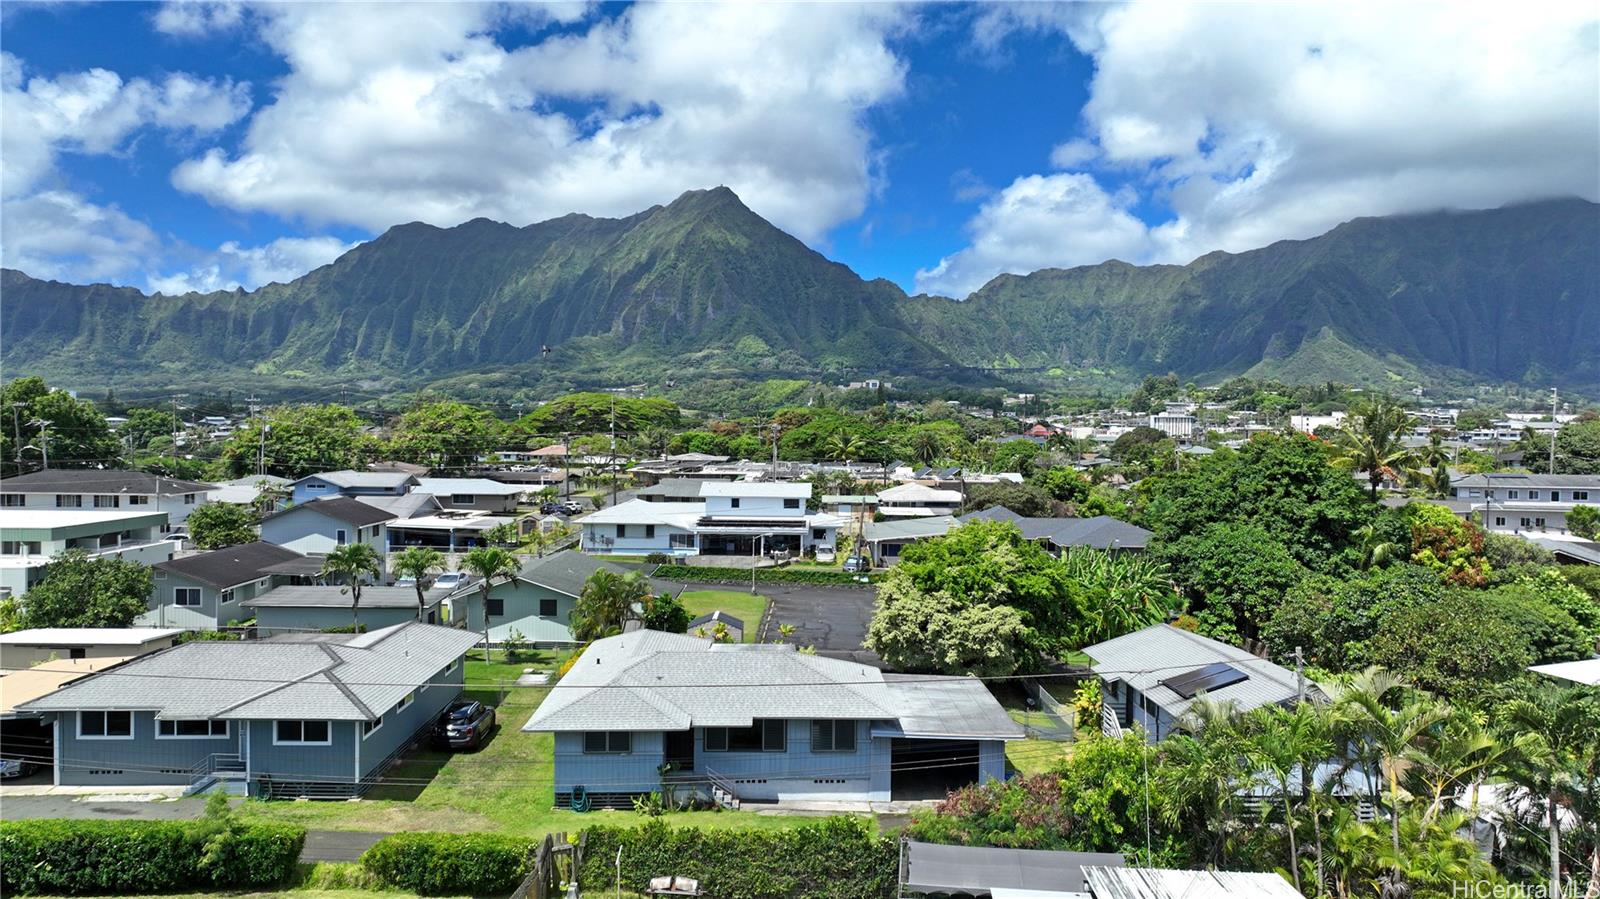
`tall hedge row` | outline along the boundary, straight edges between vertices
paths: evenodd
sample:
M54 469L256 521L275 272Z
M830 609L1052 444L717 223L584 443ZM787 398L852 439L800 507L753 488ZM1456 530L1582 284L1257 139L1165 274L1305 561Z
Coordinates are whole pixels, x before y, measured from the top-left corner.
M503 894L514 890L527 872L532 839L491 834L467 834L415 832L391 835L374 844L361 858L361 866L388 885L411 890L424 895Z
M304 828L282 824L238 824L222 829L207 821L120 821L41 819L0 823L0 895L92 895L190 891L212 888L262 888L285 883L294 875L305 837Z
M651 877L674 875L697 878L706 894L723 899L893 899L898 885L898 850L894 839L875 835L863 819L838 817L791 829L745 830L674 828L658 819L636 828L588 827L582 880L585 890L603 893L615 884L617 849L622 848L622 888L642 893Z
M750 584L750 569L672 564L662 564L651 573L653 577L667 581L711 583ZM803 568L761 568L756 570L756 583L779 583L848 586L860 586L856 575L834 570Z

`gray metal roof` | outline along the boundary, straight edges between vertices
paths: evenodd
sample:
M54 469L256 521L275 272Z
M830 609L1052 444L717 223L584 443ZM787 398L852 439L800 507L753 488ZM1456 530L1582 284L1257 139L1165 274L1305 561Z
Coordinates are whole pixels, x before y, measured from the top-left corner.
M143 656L120 667L77 681L56 692L18 707L34 712L88 710L154 710L160 718L372 720L464 654L480 637L459 629L409 622L359 635L317 635L319 639L280 638L266 641L195 641Z
M439 478L426 477L418 479L418 491L435 495L465 494L499 496L516 495L523 491L523 487L485 478Z
M267 520L308 511L312 511L329 518L357 526L365 526L385 522L396 518L394 514L357 499L341 496L321 498L297 505L268 516Z
M272 566L303 559L302 554L278 545L260 541L248 543L162 562L151 567L222 589L228 588L263 578L274 572L270 570Z
M586 581L597 571L606 570L625 575L630 570L573 550L565 550L545 557L527 559L518 574L518 579L574 597L578 595Z
M0 485L0 492L13 493L108 494L169 495L209 492L217 485L165 477L138 471L90 469L47 469L28 474L5 478Z
M1562 540L1533 537L1525 537L1531 542L1560 556L1564 556L1572 560L1592 565L1600 565L1600 542L1590 541Z
M1297 693L1295 673L1241 649L1167 624L1159 624L1082 649L1093 661L1092 669L1106 679L1126 683L1176 718L1182 716L1197 697L1184 698L1161 683L1216 662L1224 662L1247 674L1249 679L1202 694L1214 701L1232 702L1239 711L1247 711L1256 707L1293 700ZM1315 685L1307 681L1308 695L1315 695Z
M713 624L720 622L725 624L729 627L744 630L744 621L719 609L695 618L690 621L688 626L691 634L696 627Z
M871 666L795 652L794 646L774 644L718 644L709 639L642 630L592 642L522 729L534 732L600 730L681 730L696 726L745 727L758 718L839 718L896 722L906 736L1017 739L1024 735L979 679L970 678L903 677L891 680Z
M308 586L287 585L277 587L255 597L241 602L242 606L255 608L351 608L352 596L344 586ZM411 587L385 586L370 586L362 588L360 608L414 608L418 605L415 589ZM444 590L424 590L424 601L430 606L442 601L446 594Z
M1083 870L1089 894L1095 899L1303 899L1291 883L1276 873L1183 870L1130 867L1087 866Z
M1546 487L1565 488L1583 488L1600 489L1600 475L1574 475L1522 473L1489 473L1468 475L1451 480L1451 487L1473 487L1542 488Z
M1012 889L1080 893L1085 889L1084 866L1122 867L1126 861L1120 853L1071 852L937 844L909 841L905 845L905 862L902 878L902 891L987 897L995 889Z
M344 489L357 488L394 488L416 483L416 478L411 474L401 471L363 471L342 470L336 471L315 473L295 481L296 484L312 479L321 480Z
M1023 517L1000 505L959 517L958 521L989 520L1009 522L1016 525L1028 540L1046 540L1058 547L1067 548L1081 546L1102 549L1144 549L1153 535L1147 530L1108 516L1096 516L1088 518L1041 518Z
M701 485L705 482L699 479L685 478L675 478L664 480L657 484L637 491L635 495L640 497L701 498Z
M434 494L425 492L413 492L405 494L390 496L361 496L358 501L391 514L396 519L407 519L438 512L443 508Z
M918 518L867 522L863 530L863 539L869 543L900 540L912 540L943 536L957 523L957 519L948 515Z

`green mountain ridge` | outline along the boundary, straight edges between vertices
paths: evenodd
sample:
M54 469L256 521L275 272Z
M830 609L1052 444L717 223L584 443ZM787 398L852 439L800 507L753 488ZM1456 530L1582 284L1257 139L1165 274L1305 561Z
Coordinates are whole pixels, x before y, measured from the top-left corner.
M574 214L520 228L479 218L448 229L419 223L400 225L300 278L253 290L149 297L131 288L40 281L15 270L0 271L0 318L8 372L36 372L76 387L177 384L369 383L399 390L431 383L499 382L618 384L672 378L885 375L970 383L994 376L984 369L1075 370L1111 367L1130 376L1173 370L1194 377L1264 374L1295 379L1518 381L1538 375L1572 387L1600 384L1600 205L1563 199L1490 210L1353 220L1311 240L1281 242L1243 254L1210 253L1186 265L1136 266L1121 262L997 277L966 300L907 295L888 280L864 280L754 214L727 188L687 192L674 202L616 220Z

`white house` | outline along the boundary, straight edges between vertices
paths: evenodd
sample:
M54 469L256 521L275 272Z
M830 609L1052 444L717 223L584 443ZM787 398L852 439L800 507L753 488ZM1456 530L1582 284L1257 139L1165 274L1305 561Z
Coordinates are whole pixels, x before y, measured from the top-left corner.
M115 557L150 565L171 559L176 544L162 536L167 524L166 514L152 511L103 509L13 509L0 509L0 594L24 595L41 577L45 566L56 556L69 549L80 549L95 557Z
M1496 474L1469 475L1453 479L1451 485L1452 507L1461 514L1478 516L1485 528L1493 532L1567 534L1566 515L1577 505L1600 506L1600 475Z
M419 484L417 479L408 473L399 471L362 471L343 470L309 475L293 482L291 500L295 504L302 504L316 499L333 496L361 497L366 496L396 496L408 493Z
M657 552L678 555L731 555L742 556L779 551L801 554L814 548L834 549L837 532L844 520L832 515L807 512L806 504L811 494L810 484L786 482L730 482L702 481L698 502L658 502L636 499L594 513L582 520L582 546L585 552L643 555Z
M83 469L48 469L5 479L0 485L0 509L119 510L165 514L162 533L179 527L195 507L205 501L215 485L165 477L136 471Z
M906 483L877 492L878 512L887 517L926 517L952 515L959 513L963 498L961 491L937 489L916 483Z

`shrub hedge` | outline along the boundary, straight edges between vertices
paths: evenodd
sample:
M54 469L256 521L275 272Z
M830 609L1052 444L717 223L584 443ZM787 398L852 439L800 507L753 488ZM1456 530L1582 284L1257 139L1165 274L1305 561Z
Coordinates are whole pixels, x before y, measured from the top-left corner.
M697 878L706 894L723 899L893 899L898 888L898 853L894 839L876 835L863 819L838 817L794 828L773 831L675 828L658 818L636 828L588 827L582 881L586 889L602 892L615 884L617 850L621 849L623 889L642 893L651 877L674 875Z
M749 569L671 564L657 566L652 576L664 580L686 582L749 584L751 575ZM860 584L854 579L859 576L839 571L802 568L763 568L756 570L756 583L778 583L855 586Z
M528 839L494 834L465 834L417 832L395 834L376 842L361 858L362 866L389 886L406 889L425 895L503 894L513 891L527 872L529 852L534 842Z
M221 834L210 821L123 821L40 819L0 823L0 895L56 894L77 895L182 892L212 888L262 888L285 884L295 873L305 835L303 827L269 823L235 825ZM208 839L213 841L211 857L206 859Z

